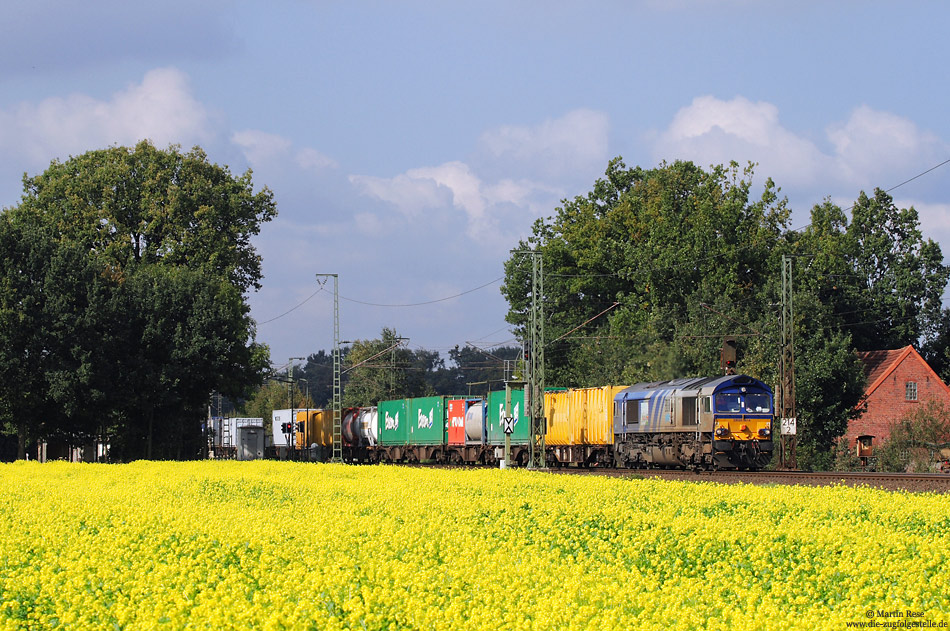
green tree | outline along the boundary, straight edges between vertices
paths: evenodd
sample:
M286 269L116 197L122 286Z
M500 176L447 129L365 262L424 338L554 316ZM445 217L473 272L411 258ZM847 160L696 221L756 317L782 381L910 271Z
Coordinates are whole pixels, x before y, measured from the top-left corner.
M851 246L851 260L857 285L866 299L859 305L867 309L850 315L858 349L896 348L910 344L918 345L921 339L932 340L937 336L941 315L943 294L950 276L950 268L944 264L940 246L931 239L924 239L920 230L918 214L914 208L899 209L886 192L876 189L872 198L861 192L852 209L852 220L846 232Z
M277 215L272 192L266 188L254 193L250 171L236 178L226 167L211 163L199 146L184 154L175 146L160 151L146 140L132 148L118 147L88 152L63 162L54 161L43 174L24 178L24 194L20 209L37 215L54 228L59 239L80 244L101 257L102 264L121 273L135 265L161 263L167 266L182 266L225 278L241 292L260 287L261 261L250 241L262 225Z
M27 444L51 433L74 439L95 434L106 411L104 390L113 372L106 349L113 339L113 332L96 326L99 315L109 311L109 295L116 283L102 275L83 249L71 243L57 243L52 231L31 215L0 214L0 377L0 414L6 431L18 435L18 458L24 458Z
M140 267L125 279L119 294L124 331L119 348L129 358L117 383L128 396L114 400L124 419L112 431L115 454L124 459L155 456L178 459L196 454L202 445L199 420L204 416L210 392L215 391L231 394L244 394L255 381L249 377L262 374L266 358L252 342L253 325L239 291L228 280L185 268L153 265ZM142 390L142 384L151 384L150 388Z
M347 364L344 368L348 375L348 384L343 393L343 403L346 407L375 406L379 401L397 398L422 396L434 393L426 382L425 373L433 369L438 353L411 351L403 346L404 341L394 329L383 328L380 338L373 340L358 340L353 343L347 355Z
M310 396L317 407L324 408L332 407L333 387L333 353L321 350L309 355L302 371L301 378L305 379L309 387ZM341 364L346 361L346 354L349 348L344 346L341 350Z
M478 393L502 387L505 376L506 361L513 363L521 357L521 349L516 347L506 346L483 350L470 345L456 346L448 352L451 365L431 373L430 382L437 394L448 395Z
M819 331L812 334L799 336L796 351L796 390L798 429L798 466L807 470L831 470L835 462L834 442L846 432L850 420L858 417L863 410L859 405L863 397L865 378L860 360L855 352L849 334L837 331Z
M543 254L545 271L543 304L548 345L545 350L548 383L568 386L645 381L718 371L718 349L723 335L741 333L763 338L761 323L769 280L777 274L778 264L772 254L785 248L788 211L771 179L766 181L760 199L751 199L752 167L740 172L737 164L705 170L685 161L650 169L627 169L619 157L610 162L604 178L598 180L589 194L564 201L554 217L536 222L532 236L517 249L537 249ZM508 321L523 330L530 299L530 274L527 257L514 255L505 263L506 279L501 291L509 301ZM773 362L752 372L774 371Z
M923 353L940 369L946 369L940 358L949 356L945 334L949 329L939 306L948 278L948 269L943 263L939 245L921 235L916 210L896 208L888 194L876 189L873 199L861 192L853 208L851 224L843 210L828 200L811 208L811 224L798 236L790 234L790 252L796 255L793 273L795 292L798 414L800 421L799 462L803 467L821 469L832 467L834 440L845 431L848 421L860 414L865 377L853 351L887 349L924 342Z
M846 213L828 200L812 208L810 225L801 233L788 229L789 209L774 183L767 179L757 200L751 196L752 166L741 171L735 163L705 170L687 162L666 163L655 169L628 168L617 157L588 194L564 201L552 217L536 221L531 237L516 249L535 249L544 256L544 313L547 341L545 352L548 385L579 386L658 380L717 373L719 347L725 335L740 335L739 366L745 372L777 385L780 336L777 307L782 297L781 255L795 256L793 275L801 461L813 468L827 468L834 440L860 410L864 376L854 351L893 347L925 341L925 353L950 375L950 311L939 311L949 273L937 244L921 235L916 210L898 209L887 194L877 189L873 197L860 194L849 221ZM531 297L529 258L515 254L506 262L503 292L509 303L507 319L523 333Z
M200 418L211 391L244 397L260 379L267 362L266 347L257 346L244 292L260 285L260 260L249 240L276 211L270 191L253 192L249 172L235 179L226 168L211 164L199 148L184 154L174 147L162 152L145 141L133 148L115 147L53 163L42 175L24 178L24 195L19 206L4 211L0 225L0 263L8 273L0 289L0 372L29 374L29 380L5 380L0 386L0 404L5 424L24 438L59 437L71 441L106 432L114 439L114 455L121 457L188 457L199 440Z
M930 400L907 414L896 422L891 428L889 437L878 451L878 467L885 471L914 471L923 472L932 471L936 453L950 445L950 411L945 404L935 400Z
M291 408L291 386L286 372L271 377L247 399L241 409L241 416L255 418L263 418L265 422L265 427L269 427L274 410ZM294 408L308 408L319 407L300 387L299 382L293 385L292 395Z

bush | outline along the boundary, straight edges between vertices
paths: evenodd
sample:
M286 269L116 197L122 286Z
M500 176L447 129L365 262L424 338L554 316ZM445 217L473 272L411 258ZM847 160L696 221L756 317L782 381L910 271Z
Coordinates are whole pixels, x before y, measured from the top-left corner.
M950 442L950 410L941 402L931 400L916 408L896 422L892 427L889 437L877 451L879 469L883 471L904 472L926 472L934 470L935 452Z

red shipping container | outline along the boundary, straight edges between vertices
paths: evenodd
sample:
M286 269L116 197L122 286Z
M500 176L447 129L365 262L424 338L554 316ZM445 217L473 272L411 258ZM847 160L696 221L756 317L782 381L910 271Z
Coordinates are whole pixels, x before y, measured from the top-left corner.
M466 441L465 423L466 407L466 399L456 399L448 401L448 444L453 445L464 445Z

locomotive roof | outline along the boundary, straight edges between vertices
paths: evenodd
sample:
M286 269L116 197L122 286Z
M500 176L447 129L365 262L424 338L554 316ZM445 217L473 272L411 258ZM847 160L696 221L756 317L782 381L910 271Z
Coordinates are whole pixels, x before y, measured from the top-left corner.
M730 386L741 386L755 384L772 391L766 384L752 377L745 375L728 375L724 376L685 378L666 381L642 383L636 384L625 389L616 395L615 400L623 400L634 397L630 396L639 393L647 393L676 390L688 392L695 391L698 395L701 390L711 393Z

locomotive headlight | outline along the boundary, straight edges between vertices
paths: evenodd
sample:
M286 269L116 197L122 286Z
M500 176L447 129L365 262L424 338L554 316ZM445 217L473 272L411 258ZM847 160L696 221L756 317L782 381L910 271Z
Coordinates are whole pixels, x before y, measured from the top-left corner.
M766 427L764 427L758 430L759 437L760 436L764 438L770 436L771 432L770 428Z
M715 434L718 437L724 437L730 435L730 431L726 426L721 426L716 429Z

